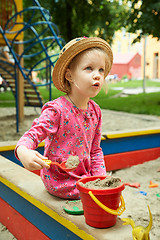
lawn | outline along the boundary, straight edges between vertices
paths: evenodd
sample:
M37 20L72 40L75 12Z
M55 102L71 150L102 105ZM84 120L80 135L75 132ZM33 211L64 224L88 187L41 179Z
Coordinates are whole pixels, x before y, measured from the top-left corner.
M131 95L127 97L115 97L122 91L118 88L133 88L142 87L144 83L140 80L131 80L133 81L114 83L109 83L108 86L108 93L106 94L103 88L100 93L94 98L93 98L99 105L102 109L107 109L132 113L143 114L155 115L160 116L160 92L150 93L144 93L136 95ZM11 107L15 106L15 103L13 95L11 92L8 91L4 93L0 93L0 107ZM58 97L63 94L64 95L63 93L59 91L54 87L52 87L52 99L54 99ZM146 86L149 87L160 87L160 82L155 82L147 80L146 82ZM45 101L48 101L48 92L45 87L41 87L40 90L41 94L42 94ZM116 90L113 88L117 88Z

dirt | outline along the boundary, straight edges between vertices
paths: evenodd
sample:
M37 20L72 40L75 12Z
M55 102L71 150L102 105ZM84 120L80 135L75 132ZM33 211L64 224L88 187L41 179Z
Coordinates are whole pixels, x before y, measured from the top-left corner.
M111 188L115 188L121 185L122 185L121 180L120 178L116 177L107 177L104 179L97 178L96 180L90 181L89 181L85 183L80 182L80 185L86 188L92 189L96 189L101 190Z

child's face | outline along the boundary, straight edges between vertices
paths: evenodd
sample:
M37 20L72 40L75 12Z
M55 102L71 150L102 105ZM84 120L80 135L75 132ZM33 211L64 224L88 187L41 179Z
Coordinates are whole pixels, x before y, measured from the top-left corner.
M106 57L104 53L101 50L93 49L92 50L86 51L77 56L74 62L70 65L70 69L69 69L71 76L72 82L71 87L72 91L77 91L77 94L81 94L85 97L93 97L97 95L99 93L104 82L105 63Z

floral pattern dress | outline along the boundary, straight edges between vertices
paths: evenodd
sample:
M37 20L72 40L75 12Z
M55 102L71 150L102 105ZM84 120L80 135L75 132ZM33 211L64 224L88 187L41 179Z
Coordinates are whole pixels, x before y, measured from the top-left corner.
M48 192L55 196L66 199L79 199L79 192L76 187L76 181L87 176L100 175L106 175L106 171L104 163L104 159L102 150L100 146L101 136L101 111L98 105L93 100L89 100L88 109L84 110L78 108L71 103L63 96L62 96L54 100L47 103L43 106L40 117L34 120L33 124L30 130L23 135L18 142L16 148L20 145L24 145L30 149L36 149L39 143L45 140L45 147L44 156L53 161L60 163L65 160L67 160L70 155L75 155L79 157L80 162L77 168L72 172L63 172L58 166L52 165L49 170L45 169L45 168L41 170L41 178Z

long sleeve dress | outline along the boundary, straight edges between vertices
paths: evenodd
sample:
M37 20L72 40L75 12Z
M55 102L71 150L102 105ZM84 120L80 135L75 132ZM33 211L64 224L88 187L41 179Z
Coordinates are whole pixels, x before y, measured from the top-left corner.
M43 106L40 117L34 120L33 124L30 130L25 133L20 139L17 144L17 148L19 145L23 145L30 149L36 149L39 143L45 140L45 147L44 156L53 161L60 163L65 160L67 160L70 155L75 155L79 157L80 162L77 168L72 172L67 173L61 170L58 166L52 165L49 170L45 168L41 170L41 178L48 192L55 196L57 196L66 199L79 199L79 192L76 187L76 181L87 176L100 175L106 175L106 171L104 163L104 159L102 150L100 146L101 136L101 111L98 105L93 100L89 100L88 109L84 110L78 108L71 103L63 96L62 96L54 100L47 103Z

